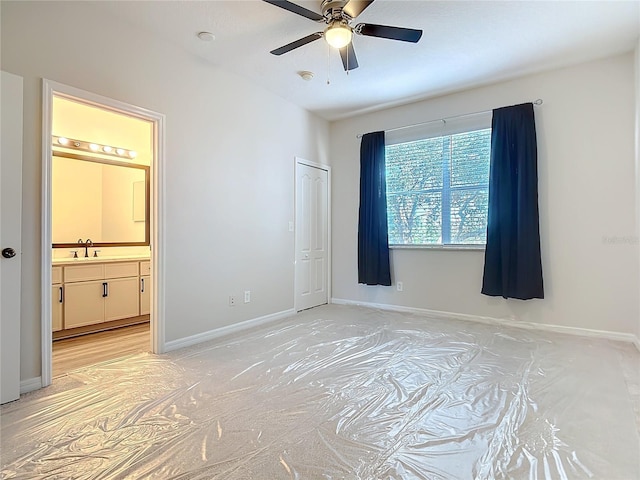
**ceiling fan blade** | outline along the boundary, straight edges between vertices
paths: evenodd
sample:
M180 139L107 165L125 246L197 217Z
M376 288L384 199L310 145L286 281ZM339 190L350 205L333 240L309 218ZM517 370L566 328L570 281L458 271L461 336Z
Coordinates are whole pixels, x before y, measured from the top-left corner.
M343 7L342 11L348 15L352 19L356 17L362 13L369 5L373 3L374 0L351 0Z
M422 30L411 29L407 28L362 23L357 25L354 29L356 32L362 35L389 39L415 43L419 41L422 35Z
M283 0L262 0L268 3L274 5L289 11L296 14L303 16L310 19L314 21L324 21L324 17L317 13L300 6L289 1Z
M290 43L286 45L271 51L270 53L274 55L281 55L295 49L305 45L314 41L320 38L322 38L323 34L322 32L317 32Z
M352 41L348 45L340 49L339 49L344 68L345 71L349 71L358 68L358 63Z

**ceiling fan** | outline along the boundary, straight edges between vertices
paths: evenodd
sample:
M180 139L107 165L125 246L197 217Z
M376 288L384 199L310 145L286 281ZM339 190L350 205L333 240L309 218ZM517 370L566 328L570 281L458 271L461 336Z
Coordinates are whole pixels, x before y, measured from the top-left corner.
M351 27L350 22L363 12L375 0L323 0L321 5L322 15L286 0L262 0L264 1L319 23L323 21L327 26L323 31L314 33L269 52L278 56L310 43L320 38L324 37L329 45L339 50L345 71L349 71L359 67L352 41L353 33L360 35L417 43L422 35L422 30L390 26L362 23Z

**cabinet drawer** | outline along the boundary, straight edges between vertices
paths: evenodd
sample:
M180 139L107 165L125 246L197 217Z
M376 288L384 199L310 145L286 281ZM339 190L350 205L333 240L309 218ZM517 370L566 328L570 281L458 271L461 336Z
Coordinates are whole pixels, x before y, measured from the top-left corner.
M130 262L128 263L108 263L104 265L105 273L104 279L138 276L138 262Z
M64 283L96 280L100 280L104 278L104 264L92 264L90 265L77 265L64 267Z
M140 262L140 276L143 276L150 275L150 261L144 261Z
M58 284L62 283L62 267L58 266L59 267L52 267L52 284Z

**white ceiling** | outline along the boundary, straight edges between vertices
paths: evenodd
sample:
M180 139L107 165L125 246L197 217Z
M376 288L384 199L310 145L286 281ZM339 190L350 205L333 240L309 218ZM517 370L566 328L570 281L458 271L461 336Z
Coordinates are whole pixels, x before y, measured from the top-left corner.
M122 1L100 2L99 6L145 30L160 36L215 65L243 76L292 102L329 120L335 120L386 106L391 106L534 72L590 60L633 49L640 33L640 1L424 1L375 0L353 23L370 23L423 29L424 33L418 44L354 35L354 46L361 66L346 76L338 52L332 51L322 39L278 57L271 55L269 51L322 29L322 25L259 0L236 0L232 1ZM296 0L306 8L320 13L320 1ZM211 31L217 38L212 42L201 42L196 35L200 31ZM306 83L296 73L305 70L314 72L314 79Z

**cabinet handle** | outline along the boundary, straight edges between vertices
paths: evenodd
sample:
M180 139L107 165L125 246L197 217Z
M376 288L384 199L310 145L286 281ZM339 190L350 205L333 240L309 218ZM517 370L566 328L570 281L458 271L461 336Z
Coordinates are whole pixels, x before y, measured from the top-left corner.
M141 293L144 293L144 278L141 278Z
M108 286L107 282L103 282L103 297L107 297L108 295Z
M63 287L59 287L59 303L63 303Z

